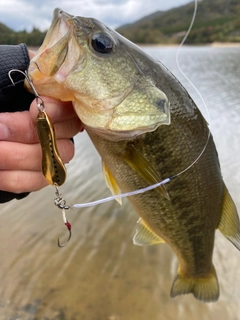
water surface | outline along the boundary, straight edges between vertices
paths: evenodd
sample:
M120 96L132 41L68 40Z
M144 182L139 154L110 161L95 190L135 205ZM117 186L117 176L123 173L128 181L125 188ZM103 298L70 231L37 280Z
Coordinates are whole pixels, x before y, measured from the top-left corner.
M41 191L33 193L24 200L11 202L0 206L0 254L1 258L0 279L0 320L58 320L146 320L199 319L240 320L240 252L217 231L214 255L214 262L220 283L221 295L218 303L204 304L197 301L190 294L172 299L168 296L177 267L177 260L168 245L160 245L149 247L137 247L131 243L138 217L126 200L121 207L115 201L94 207L68 212L68 218L73 228L73 236L67 247L61 249L57 248L57 238L65 239L67 231L63 224L60 211L53 206L54 190L51 186ZM219 154L224 179L240 213L240 106L240 77L239 48L186 47L180 52L179 61L182 69L201 93L210 113L210 123ZM61 191L69 203L82 203L108 196L109 192L102 177L100 159L86 134L81 132L75 140L76 153L75 159L67 166L68 178ZM208 117L203 102L197 93L178 70L175 58L177 48L149 48L144 49L157 57L176 75L188 90L205 116Z

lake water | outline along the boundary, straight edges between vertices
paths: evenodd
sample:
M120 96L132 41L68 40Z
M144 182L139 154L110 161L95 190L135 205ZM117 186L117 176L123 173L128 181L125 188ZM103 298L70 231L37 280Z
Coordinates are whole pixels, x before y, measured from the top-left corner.
M32 194L23 200L0 205L0 254L1 258L0 277L0 320L171 320L206 320L210 319L235 320L240 319L240 252L217 231L215 248L213 260L218 274L221 292L218 303L205 304L197 301L190 294L171 299L169 293L177 266L177 260L168 245L159 245L148 247L138 247L131 244L138 217L125 199L120 207L116 201L94 207L68 212L68 219L72 224L72 239L66 247L59 249L57 245L58 236L63 242L68 233L62 221L61 212L53 204L54 190L51 186ZM240 213L240 48L184 47L180 53L179 60L182 69L201 93L209 110L211 128L218 150L224 179ZM82 203L108 196L109 192L102 177L100 159L86 134L82 133L75 138L76 152L74 160L67 166L68 176L66 183L60 190L69 203ZM181 74L176 65L176 48L145 47L145 49L165 64L180 80L190 93L203 113L207 116L202 100L194 89Z

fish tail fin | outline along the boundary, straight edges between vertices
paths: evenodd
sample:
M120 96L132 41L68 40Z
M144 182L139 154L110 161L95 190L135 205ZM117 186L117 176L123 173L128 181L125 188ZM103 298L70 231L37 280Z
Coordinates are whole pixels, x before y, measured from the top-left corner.
M218 300L219 296L219 287L216 272L213 265L210 273L201 277L196 278L196 277L189 278L185 277L178 273L174 280L171 291L171 298L175 297L178 295L192 293L195 298L203 302L213 302Z

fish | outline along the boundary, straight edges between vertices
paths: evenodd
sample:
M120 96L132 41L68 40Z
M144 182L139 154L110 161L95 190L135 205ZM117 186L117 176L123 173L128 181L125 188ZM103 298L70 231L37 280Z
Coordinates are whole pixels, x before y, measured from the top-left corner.
M38 94L57 98L63 101L72 101L75 110L84 125L86 131L102 159L103 172L107 185L113 194L125 193L143 188L156 183L164 179L172 177L168 183L147 192L127 197L139 216L133 243L140 246L167 243L177 256L179 264L170 293L171 297L190 293L201 302L213 302L219 299L219 284L213 261L213 254L216 228L240 251L240 225L236 207L223 181L217 151L208 124L184 87L162 63L123 37L115 31L96 19L71 15L57 8L54 12L52 22L42 45L29 65L28 73Z

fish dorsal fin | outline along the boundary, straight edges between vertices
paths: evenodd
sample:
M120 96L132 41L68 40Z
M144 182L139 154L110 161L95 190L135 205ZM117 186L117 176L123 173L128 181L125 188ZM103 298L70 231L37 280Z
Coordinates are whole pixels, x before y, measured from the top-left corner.
M107 187L109 188L113 195L116 195L121 193L121 191L115 179L109 169L103 161L102 162L102 167L103 173ZM120 198L116 198L116 200L121 206L122 204L122 199Z
M141 218L140 218L137 223L137 227L136 232L133 238L133 243L136 245L142 246L147 245L152 245L162 243L166 242L165 241L157 235L145 224Z
M218 228L225 237L234 244L239 251L240 249L240 226L239 219L236 207L226 187L225 186L224 193L224 198L222 212L220 222L218 226Z
M126 152L122 157L127 164L135 171L146 181L151 185L159 182L162 180L160 176L153 167L143 155L137 150L133 144L129 144ZM166 188L164 185L162 185L158 187L154 190L157 190L161 195L169 200L170 199Z

